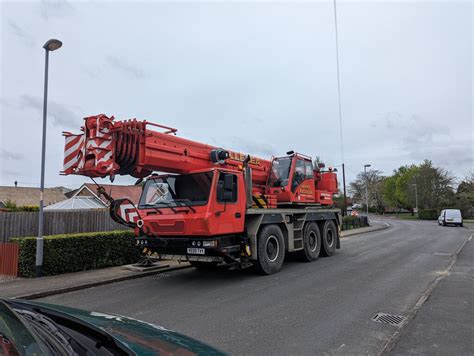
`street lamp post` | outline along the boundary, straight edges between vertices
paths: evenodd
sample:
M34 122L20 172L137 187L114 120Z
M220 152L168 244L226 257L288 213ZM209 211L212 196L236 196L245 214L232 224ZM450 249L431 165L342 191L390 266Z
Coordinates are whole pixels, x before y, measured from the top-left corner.
M367 218L369 213L368 200L368 179L366 169L367 168L372 166L369 164L365 164L364 167L364 173L366 182L365 186L366 194L366 210Z
M416 205L415 209L417 214L418 214L418 205L417 190L417 185L415 182L413 185L415 188L415 205Z
M36 242L36 255L35 268L36 276L38 277L42 276L43 255L43 223L44 219L43 214L44 188L45 158L47 118L47 105L48 83L49 52L58 49L62 46L62 42L56 39L50 39L45 43L43 47L45 50L45 69L44 90L43 113L42 151L41 162L40 200L39 207L39 213L38 236Z

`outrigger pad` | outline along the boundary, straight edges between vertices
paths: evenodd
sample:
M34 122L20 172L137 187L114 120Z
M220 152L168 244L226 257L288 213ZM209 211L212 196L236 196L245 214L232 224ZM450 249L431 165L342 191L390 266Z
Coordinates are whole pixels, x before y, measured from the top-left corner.
M133 228L137 227L137 221L141 219L138 208L128 199L117 199L112 202L110 206L110 215L113 220L120 224L122 224Z

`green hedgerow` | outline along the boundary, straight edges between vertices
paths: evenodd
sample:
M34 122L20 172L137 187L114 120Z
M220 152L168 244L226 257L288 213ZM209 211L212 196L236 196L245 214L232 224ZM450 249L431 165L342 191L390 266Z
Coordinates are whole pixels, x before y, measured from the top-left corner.
M420 210L418 214L418 218L421 220L437 220L438 218L438 213L436 209L423 209L425 210Z
M134 235L132 231L114 231L110 232L83 233L71 234L53 235L44 237L44 248L43 275L54 275L64 273L80 271L127 264L136 262L140 257L140 249L135 246ZM18 243L20 248L19 265L20 274L24 277L35 277L35 269L36 237L27 237L25 238L11 238L10 242Z

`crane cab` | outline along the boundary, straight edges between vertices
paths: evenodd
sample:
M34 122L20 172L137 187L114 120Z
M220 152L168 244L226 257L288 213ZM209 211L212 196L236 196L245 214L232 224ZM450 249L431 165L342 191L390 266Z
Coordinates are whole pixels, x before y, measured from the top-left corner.
M205 236L240 233L244 230L244 219L246 204L246 197L242 172L215 168L217 169L197 171L188 174L170 175L172 174L150 176L145 183L138 207L141 218L141 229L145 234L153 236L167 235L180 236Z
M278 206L305 204L333 205L332 195L337 192L337 177L334 170L330 169L329 171L321 172L319 167L314 167L311 157L290 151L287 156L273 158L272 162L266 190L267 194L274 194L277 198Z

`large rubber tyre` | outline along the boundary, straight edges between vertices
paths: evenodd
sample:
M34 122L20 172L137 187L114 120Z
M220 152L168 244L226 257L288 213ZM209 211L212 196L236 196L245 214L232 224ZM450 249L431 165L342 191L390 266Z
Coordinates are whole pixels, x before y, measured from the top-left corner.
M257 247L257 260L253 262L255 269L259 274L266 275L270 275L279 272L283 265L285 254L285 245L282 231L278 225L265 225L258 234Z
M322 241L321 256L330 256L334 254L336 250L337 240L338 237L336 225L332 220L329 220L324 222L321 229L321 237Z
M217 268L218 262L214 261L212 262L194 261L189 261L189 262L191 265L192 266L199 270L213 270Z
M305 225L303 236L303 250L299 251L299 255L302 260L308 262L315 261L319 257L321 249L321 233L317 223L313 222Z

